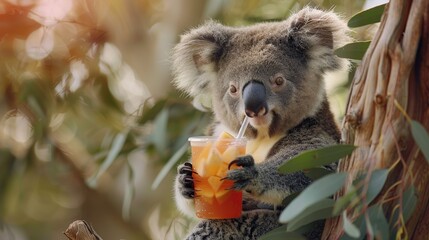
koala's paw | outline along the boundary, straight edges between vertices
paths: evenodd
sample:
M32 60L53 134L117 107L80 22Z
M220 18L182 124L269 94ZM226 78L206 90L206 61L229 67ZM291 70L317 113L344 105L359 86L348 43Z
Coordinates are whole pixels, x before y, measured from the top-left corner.
M254 160L252 156L249 155L247 156L240 157L234 160L229 164L228 169L232 166L230 165L236 165L241 167L243 167L238 169L230 170L227 172L227 176L224 178L226 179L234 181L234 185L233 183L232 189L241 190L245 190L248 185L258 176L258 171L256 170Z
M179 186L178 184L179 191L182 196L187 199L193 199L195 196L194 185L194 181L192 175L193 171L192 168L192 164L188 162L186 162L178 167L178 174L179 174L178 178Z

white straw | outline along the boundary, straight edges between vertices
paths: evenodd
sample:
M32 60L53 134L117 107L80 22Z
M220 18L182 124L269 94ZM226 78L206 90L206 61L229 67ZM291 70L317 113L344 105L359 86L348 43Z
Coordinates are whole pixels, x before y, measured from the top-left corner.
M246 129L249 123L249 119L248 116L245 116L244 120L242 124L236 137L237 138L242 138L244 135Z

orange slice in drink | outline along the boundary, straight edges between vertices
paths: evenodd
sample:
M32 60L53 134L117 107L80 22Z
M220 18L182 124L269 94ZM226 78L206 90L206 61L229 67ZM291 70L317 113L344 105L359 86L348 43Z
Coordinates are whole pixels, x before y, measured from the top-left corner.
M201 174L202 176L207 177L216 175L220 167L221 167L222 161L221 157L218 151L216 149L211 152L206 160L203 164L204 165L204 169L202 173Z
M235 146L231 146L227 148L226 149L222 155L222 160L226 163L228 164L233 160L239 155L238 150Z
M226 200L227 200L232 191L230 189L232 188L233 184L233 182L229 180L223 180L222 182L221 180L221 185L218 190L214 194L217 201L217 202L221 204L222 203Z
M222 181L220 177L216 176L210 176L207 181L208 181L209 184L212 188L214 192L217 192L222 184Z
M221 178L226 177L226 173L228 170L228 164L224 162L223 162L220 168L219 167L217 174L216 172L216 176L220 177Z
M230 134L226 132L222 132L218 138L218 141L217 141L215 146L218 151L222 154L228 147L228 142L226 141L222 141L222 139L233 139L234 137Z
M201 191L198 195L201 199L210 204L212 204L214 200L215 196L215 193L212 191Z
M212 150L212 145L211 143L207 143L207 145L206 145L198 152L196 157L194 158L197 159L202 159L199 161L194 162L196 163L192 163L196 165L194 166L197 170L198 169L201 167L198 165L202 164L201 165L205 162L205 159L207 159L209 155L211 150Z
M195 162L193 167L197 173L199 177L204 177L205 175L203 174L207 174L206 171L204 161L205 163L205 159L201 159L201 161L199 161L197 165Z
M200 198L206 202L211 203L213 202L213 199L215 194L212 188L209 183L205 180L199 182L198 187L196 193L198 198Z

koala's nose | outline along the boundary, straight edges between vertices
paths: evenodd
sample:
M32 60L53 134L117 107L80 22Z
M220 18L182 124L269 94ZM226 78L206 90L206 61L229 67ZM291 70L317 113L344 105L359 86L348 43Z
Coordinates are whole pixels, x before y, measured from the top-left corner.
M245 112L247 116L252 118L254 117L266 115L268 111L266 91L265 87L262 83L258 81L252 80L244 86L243 91L243 99L245 108Z

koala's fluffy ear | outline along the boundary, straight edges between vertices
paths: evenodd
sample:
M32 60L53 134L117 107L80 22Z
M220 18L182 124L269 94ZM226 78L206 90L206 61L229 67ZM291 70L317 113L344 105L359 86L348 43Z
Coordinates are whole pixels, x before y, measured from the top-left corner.
M227 43L230 33L230 29L218 23L210 21L200 27L192 30L182 36L179 44L174 48L173 57L173 72L175 76L174 82L177 87L193 97L201 96L203 94L208 94L209 92L208 86L210 81L214 80L216 78L217 64L223 52L225 44Z
M334 55L334 50L343 45L351 40L348 34L349 30L345 22L337 14L308 7L307 7L294 14L288 19L286 20L287 32L287 39L288 43L293 45L299 50L307 53L310 58L310 63L315 70L318 70L323 72L327 70L336 70L346 66L349 62Z

